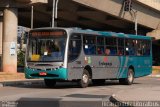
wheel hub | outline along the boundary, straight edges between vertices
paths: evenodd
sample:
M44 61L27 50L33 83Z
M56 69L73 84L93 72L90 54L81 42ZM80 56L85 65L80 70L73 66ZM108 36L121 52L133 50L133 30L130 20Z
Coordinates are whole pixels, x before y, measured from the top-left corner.
M87 83L88 81L88 76L85 74L84 74L82 79L84 83Z
M133 77L132 73L129 72L128 77L128 79L131 83L133 81Z

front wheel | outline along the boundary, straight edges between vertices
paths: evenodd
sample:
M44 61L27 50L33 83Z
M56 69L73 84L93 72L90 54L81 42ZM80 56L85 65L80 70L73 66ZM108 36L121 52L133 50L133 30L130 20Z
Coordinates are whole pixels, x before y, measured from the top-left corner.
M44 81L45 85L49 88L53 88L56 84L56 80L50 79L44 79Z
M119 82L120 84L129 85L133 84L134 78L134 74L133 69L130 68L128 69L127 78L123 78L119 79Z
M88 87L89 83L90 76L88 71L85 69L84 70L82 76L82 77L79 81L79 85L81 88L85 88Z

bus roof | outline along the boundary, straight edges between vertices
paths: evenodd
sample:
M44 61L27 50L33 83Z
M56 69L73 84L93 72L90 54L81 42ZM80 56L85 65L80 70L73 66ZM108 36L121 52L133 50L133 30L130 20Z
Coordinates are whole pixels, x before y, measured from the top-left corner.
M137 39L146 39L150 40L152 38L150 37L141 35L127 34L122 33L108 32L98 32L101 34L105 36L109 36L118 37L126 38Z
M144 39L151 40L151 37L147 36L139 35L130 34L118 33L113 32L101 31L96 31L89 29L84 30L80 28L67 28L57 27L53 28L49 27L45 27L43 28L39 28L33 29L33 31L36 30L47 30L58 29L62 29L70 31L76 33L82 33L89 34L98 35L110 37L117 37L124 38L139 39Z
M76 32L73 28L73 32L82 33L90 34L101 35L99 36L103 35L101 36L114 37L126 38L137 39L144 39L151 40L151 37L140 35L129 34L119 33L112 32L100 31L86 30L76 29Z

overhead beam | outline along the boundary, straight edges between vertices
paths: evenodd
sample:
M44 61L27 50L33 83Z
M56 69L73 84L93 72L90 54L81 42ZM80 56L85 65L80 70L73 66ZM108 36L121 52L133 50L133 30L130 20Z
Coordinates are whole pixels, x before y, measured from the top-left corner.
M33 5L46 4L48 3L48 0L0 0L0 7L5 7L3 8L7 7L11 7L18 8L27 7Z
M95 12L91 11L93 12L86 11L82 11L84 12L81 11L79 12L75 12L79 15L85 17L97 22L112 26L124 29L124 28L128 27L127 26L123 24L118 24L114 22L118 22L121 21L122 23L122 20L117 20L113 22L113 20L106 20L106 15L99 12Z
M87 10L87 8L90 8L88 7L82 6L81 4L77 4L77 3L70 1L72 0L66 1L67 0L62 0L61 2L60 9L63 11L67 11L77 15L80 16L91 19L93 21L98 23L105 24L107 27L108 25L111 26L116 27L121 29L128 28L128 24L121 20L116 17L113 18L116 19L119 21L118 24L109 20L108 21L107 16L108 16L110 15L106 13L101 11L95 10L92 8L91 8ZM85 10L81 9L80 11L79 7L84 8L82 7L86 8ZM123 22L123 24L119 24L121 22ZM68 7L69 5L69 9Z
M78 16L74 14L69 13L71 12L65 12L61 11L58 13L58 17L61 19L64 19L75 23L87 26L90 28L92 27L93 28L98 28L99 29L105 27L103 26L105 25L101 24L91 21L84 21L78 20Z
M104 12L112 15L116 17L118 17L129 21L133 23L134 23L134 19L129 12L124 13L122 8L123 0L71 0L82 5L90 7ZM138 11L137 16L138 14L138 24L140 24L147 27L151 28L156 29L159 23L160 16L159 12L149 9L148 9L145 7L133 1L133 10ZM153 21L148 21L148 20L152 20ZM144 19L145 17L145 21Z

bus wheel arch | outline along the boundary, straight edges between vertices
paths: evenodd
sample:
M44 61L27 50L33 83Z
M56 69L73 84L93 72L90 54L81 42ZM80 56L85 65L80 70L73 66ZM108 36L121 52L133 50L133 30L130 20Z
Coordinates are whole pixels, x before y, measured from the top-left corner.
M131 66L129 66L127 73L127 77L125 78L121 78L119 79L119 83L125 85L132 85L134 80L134 75L135 73L134 68L131 64Z
M135 70L133 66L131 64L128 69L132 69L134 74L135 74Z
M88 65L83 68L86 69L88 72L91 80L92 78L92 70L90 66Z

